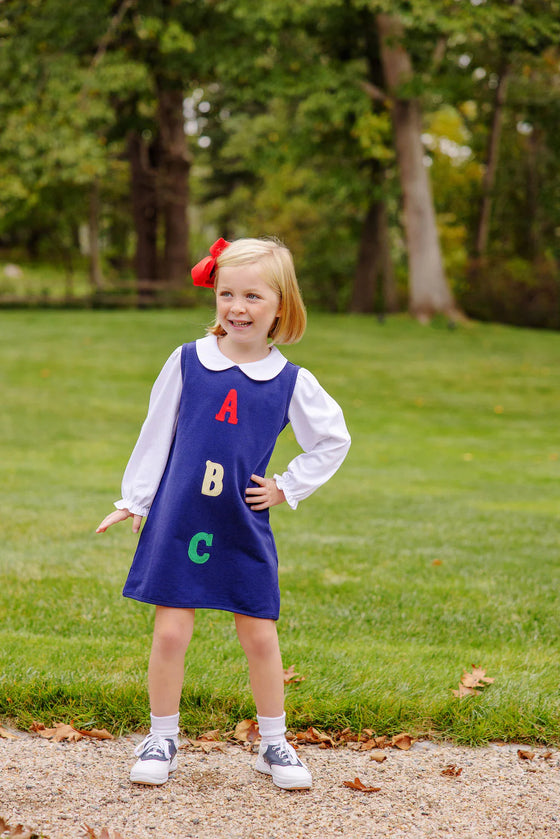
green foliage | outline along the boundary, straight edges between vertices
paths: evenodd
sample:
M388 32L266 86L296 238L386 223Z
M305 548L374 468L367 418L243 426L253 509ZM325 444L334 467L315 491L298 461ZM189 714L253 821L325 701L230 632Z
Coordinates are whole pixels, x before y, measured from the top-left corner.
M423 108L426 145L445 262L455 289L469 283L467 260L473 255L497 85L504 72L510 75L491 223L490 256L493 260L521 259L536 264L545 262L557 280L560 260L559 147L555 137L559 118L560 0L499 0L474 4L465 0L354 0L342 4L336 0L220 0L177 3L166 0L138 0L119 18L120 5L109 2L46 0L36 4L13 0L0 11L0 244L71 261L77 250L77 228L87 223L90 195L99 188L101 199L101 241L108 261L126 270L130 253L131 225L126 141L130 131L142 135L158 154L158 87L181 87L192 112L187 120L192 156L192 255L202 254L214 235L278 234L294 249L308 300L326 309L344 310L350 295L364 219L373 200L384 196L389 208L394 260L399 273L404 261L390 101L383 93L375 19L380 12L398 15L415 72L405 93L418 97Z
M501 257L478 261L473 261L469 266L469 280L460 289L459 298L466 311L476 318L537 328L560 329L560 285L557 268L553 262L542 259L534 263L519 257L505 258Z
M394 162L394 152L390 145L390 137L391 127L389 113L377 114L367 110L357 118L352 134L359 140L360 146L365 156L385 163Z
M114 114L111 99L122 95L124 90L141 89L146 85L146 69L123 56L111 55L95 75L91 69L97 40L102 34L103 19L85 4L68 6L49 0L40 7L16 2L9 11L9 36L2 41L0 52L0 112L2 127L0 134L0 178L3 184L3 203L0 212L0 233L21 244L37 239L45 241L51 254L70 256L76 252L77 227L88 220L90 192L94 183L107 184L105 195L115 206L126 191L127 175L122 158L123 148L122 139L113 137Z
M291 360L310 368L344 408L354 445L336 477L293 512L281 506L272 512L279 551L283 605L279 628L285 665L294 664L307 680L286 690L290 726L367 727L391 735L403 729L473 744L496 739L560 743L557 547L559 386L558 335L474 324L451 330L443 323L423 328L403 317L389 318L383 327L366 317L313 315L304 341L286 351ZM136 542L127 524L96 537L94 529L119 493L120 477L144 416L151 383L172 348L199 336L211 318L210 310L148 312L0 313L1 388L4 409L0 415L1 501L7 516L0 562L0 638L3 667L0 682L0 714L26 726L31 720L88 722L120 732L146 725L149 716L145 680L153 609L119 596ZM201 611L190 650L181 711L182 726L192 734L211 728L231 729L239 719L254 715L245 663L229 614ZM497 680L479 697L456 701L450 691L473 662ZM270 471L278 471L298 451L290 430L280 440Z

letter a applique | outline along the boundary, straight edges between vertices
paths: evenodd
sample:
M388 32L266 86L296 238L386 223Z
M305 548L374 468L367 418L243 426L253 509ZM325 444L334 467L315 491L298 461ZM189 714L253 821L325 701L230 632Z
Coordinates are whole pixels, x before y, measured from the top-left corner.
M218 414L216 414L215 419L222 422L225 421L226 414L229 414L228 421L231 424L238 424L237 411L237 392L235 389L231 389L227 395Z

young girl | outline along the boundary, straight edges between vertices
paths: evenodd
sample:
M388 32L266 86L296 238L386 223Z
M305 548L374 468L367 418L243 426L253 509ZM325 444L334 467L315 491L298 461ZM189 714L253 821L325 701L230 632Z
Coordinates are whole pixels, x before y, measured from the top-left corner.
M160 785L177 766L180 700L184 675L184 657L192 636L196 608L220 609L234 613L237 634L247 658L261 739L255 769L272 776L273 783L285 789L309 789L312 776L285 739L283 668L275 623L279 615L278 561L267 509L285 501L293 508L335 473L348 451L350 440L340 408L310 372L287 361L274 345L295 343L304 335L306 316L289 250L275 240L241 239L229 244L221 238L192 270L194 285L215 287L216 319L207 336L176 349L165 364L153 388L147 417L123 477L122 499L97 528L97 533L132 516L134 534L147 515L123 594L156 606L153 640L148 672L152 730L134 753L139 757L131 772L132 782ZM280 476L264 477L278 435L289 421L302 451Z

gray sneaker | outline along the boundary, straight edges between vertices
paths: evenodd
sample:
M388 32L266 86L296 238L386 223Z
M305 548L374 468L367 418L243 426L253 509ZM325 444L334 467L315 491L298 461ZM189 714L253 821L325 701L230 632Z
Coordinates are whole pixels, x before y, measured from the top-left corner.
M169 773L177 770L177 746L173 739L165 738L158 734L150 733L139 745L134 752L139 758L131 770L130 777L131 782L153 785L160 785L168 781Z
M295 749L285 740L282 744L265 746L261 743L255 767L257 771L271 775L274 784L283 789L291 790L308 789L312 786L312 778L308 768L298 759Z

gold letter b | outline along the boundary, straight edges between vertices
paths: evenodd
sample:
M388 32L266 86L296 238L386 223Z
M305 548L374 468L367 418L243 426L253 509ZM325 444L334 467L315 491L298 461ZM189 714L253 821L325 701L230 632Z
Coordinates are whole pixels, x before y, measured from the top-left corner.
M202 485L201 493L210 496L219 496L223 489L224 468L221 464L210 461L206 461L206 469Z

